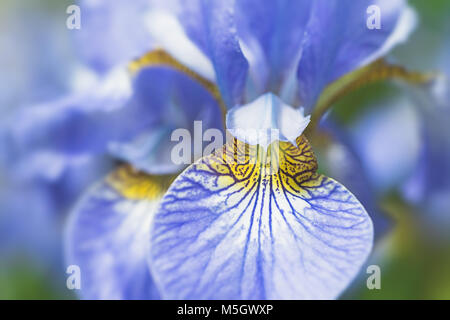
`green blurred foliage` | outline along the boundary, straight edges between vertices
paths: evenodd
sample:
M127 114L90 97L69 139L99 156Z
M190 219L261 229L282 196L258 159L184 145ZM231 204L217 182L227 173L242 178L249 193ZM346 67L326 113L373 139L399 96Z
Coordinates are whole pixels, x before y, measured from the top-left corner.
M43 266L37 265L31 258L17 257L8 257L7 261L3 258L0 264L0 300L29 299L35 300L56 299L73 299L75 297L71 291L65 288L65 283L63 278L59 277L56 278L53 270L46 270Z

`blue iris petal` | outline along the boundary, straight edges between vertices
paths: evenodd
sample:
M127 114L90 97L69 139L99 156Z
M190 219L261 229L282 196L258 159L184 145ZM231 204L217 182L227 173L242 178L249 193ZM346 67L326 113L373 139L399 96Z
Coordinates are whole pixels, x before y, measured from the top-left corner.
M25 108L13 115L8 129L3 132L11 142L12 152L16 152L22 155L27 155L39 151L59 152L72 155L103 152L106 144L110 139L119 139L125 133L132 132L137 125L122 120L132 118L138 119L136 107L127 108L123 107L131 95L131 88L125 71L109 73L103 81L88 91L71 95L50 103Z
M350 135L342 128L337 125L330 118L326 118L321 123L321 129L332 135L334 139L332 144L327 146L324 157L321 158L321 165L327 169L327 175L341 182L348 190L352 192L370 214L374 226L375 236L375 241L381 239L390 229L392 223L377 204L377 193L371 182L360 158L352 143Z
M3 175L0 185L0 266L10 256L21 254L29 255L41 262L45 261L51 265L58 262L58 254L60 249L58 240L57 225L54 214L55 212L55 206L51 198L49 187L41 184L33 183L29 183L25 186L6 179Z
M300 97L307 111L311 109L323 88L332 81L345 74L386 54L392 47L405 40L413 29L416 21L414 13L406 4L405 0L380 0L376 1L368 0L357 1L347 0L319 0L313 2L312 16L307 26L302 56L298 68L298 74ZM367 10L370 5L377 5L380 9L381 29L369 29L366 22L369 17Z
M111 181L111 176L92 188L83 198L72 213L69 222L66 234L66 264L79 266L81 278L81 297L87 299L158 299L159 295L155 287L146 262L146 256L148 248L148 231L154 211L158 203L158 196L151 198L130 198L123 194ZM149 185L147 194L151 195L151 189Z
M100 72L104 72L115 66L127 63L133 59L139 57L151 49L152 41L151 35L145 26L146 18L150 8L150 1L144 0L127 1L123 0L110 1L106 0L83 0L79 2L81 14L81 28L74 33L75 38L78 44L77 49L82 58L93 68Z
M296 0L290 1L280 0L266 1L263 6L259 0L244 0L240 1L236 1L236 18L239 36L252 53L248 57L250 65L250 74L259 85L257 92L262 93L269 89L275 90L279 89L283 82L295 68L301 53L301 47L305 29L310 13L312 1L300 1ZM263 74L265 69L269 70L269 75Z
M236 28L233 12L234 0L212 1L194 0L192 1L183 1L181 5L180 21L185 28L187 34L211 60L216 73L216 80L224 100L227 106L231 107L241 102L247 74L248 64L241 51L236 33Z
M118 157L127 161L136 167L149 173L167 173L179 171L184 167L174 163L171 158L171 152L178 141L171 141L171 136L174 130L181 128L188 129L193 137L194 127L194 121L202 121L203 131L212 128L223 129L221 112L218 103L207 89L193 79L182 73L166 67L150 67L142 70L136 78L135 95L134 103L138 104L142 110L142 117L149 116L153 121L151 125L139 131L128 140L110 145L110 151ZM136 119L136 124L143 120ZM195 139L191 139L192 145ZM198 157L202 155L193 155Z
M172 164L170 152L176 142L171 142L171 133L178 128L185 128L192 131L194 120L203 120L203 130L223 127L220 110L218 103L204 87L186 75L167 67L152 67L141 70L135 77L132 88L126 73L120 70L107 75L106 80L88 92L73 95L52 103L25 109L15 115L14 121L10 121L9 128L2 130L1 135L5 142L8 154L16 154L28 157L38 152L60 153L69 156L110 153L150 173L164 173L179 171L181 166Z
M418 114L423 123L421 135L422 143L421 153L411 176L404 186L404 193L408 200L418 206L426 216L425 222L431 223L444 234L448 234L448 228L450 224L450 142L448 138L450 133L449 122L450 124L450 84L448 78L443 77L433 87L415 90L415 101L417 104ZM410 104L404 107L411 107Z
M419 159L421 146L420 127L420 119L415 112L410 100L408 99L395 97L396 98L382 101L383 108L379 108L363 116L361 120L354 125L352 138L356 151L363 162L363 166L366 171L371 183L378 192L385 192L390 189L394 188L404 182L407 177L410 176L415 166Z
M259 163L254 166L247 164L235 164L225 161L221 152L205 158L190 167L177 178L165 195L155 216L151 234L150 266L163 299L324 299L337 297L349 284L369 254L372 244L373 230L371 221L363 207L353 195L339 183L327 177L314 173L316 166L310 149L303 138L298 138L299 149L292 147L282 148L286 155L279 171L274 174L263 173L266 168ZM234 148L232 142L225 150L224 155ZM245 149L235 141L237 150Z

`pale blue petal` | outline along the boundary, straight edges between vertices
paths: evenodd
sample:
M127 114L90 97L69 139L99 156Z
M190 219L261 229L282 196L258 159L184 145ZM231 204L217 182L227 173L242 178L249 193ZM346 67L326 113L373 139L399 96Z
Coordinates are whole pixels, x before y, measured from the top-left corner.
M175 164L171 158L171 153L174 147L181 142L171 140L172 133L177 129L187 129L190 134L191 141L184 141L195 152L194 144L196 139L200 139L200 144L203 144L203 133L210 128L214 128L223 132L223 124L222 115L218 103L208 90L193 79L182 73L166 67L148 67L139 72L135 81L135 89L136 93L134 101L142 112L142 117L149 116L152 120L151 125L144 127L126 140L110 143L108 147L112 154L131 163L137 168L153 174L162 174L176 172L182 169L185 165ZM201 121L202 131L194 136L194 121ZM197 159L202 154L193 154L193 158ZM136 124L144 120L136 119Z
M6 130L1 133L6 135L6 140L13 150L10 151L21 155L30 154L38 151L59 152L73 155L91 153L99 153L104 151L106 142L112 139L120 139L123 135L132 134L136 126L132 119L144 119L136 107L124 108L132 93L131 85L125 70L118 70L109 74L96 85L86 92L76 93L53 102L25 108L12 115ZM123 119L130 119L128 122Z
M164 197L154 219L151 235L150 265L156 282L163 298L176 299L327 299L336 298L351 282L371 250L373 233L371 221L364 209L355 197L339 183L329 178L315 174L310 148L303 146L299 154L293 146L283 150L296 153L296 159L286 160L295 162L301 159L298 165L282 167L276 175L261 175L263 167L225 163L221 154L208 156L190 167L176 179ZM308 169L299 171L294 175L287 174L296 167L305 169L305 165Z
M396 97L395 99L382 101L384 107L373 111L365 115L356 123L352 129L352 139L355 146L355 150L362 161L364 169L367 173L371 183L378 192L385 192L392 188L397 186L404 182L406 178L410 176L419 158L421 141L420 132L420 120L414 110L409 99L402 97Z
M68 32L64 24L66 6L64 2L54 2L51 7L46 5L41 1L0 1L0 45L1 49L0 70L0 109L2 113L9 110L14 110L19 106L47 100L69 89L72 79L69 75L73 71L76 60L74 47L67 43Z
M301 54L301 49L305 28L310 15L312 1L294 0L277 0L267 1L263 4L257 0L241 0L236 2L236 22L239 35L248 52L244 51L250 66L250 76L257 87L256 91L260 94L269 90L277 92L282 84L295 69Z
M305 117L302 108L296 109L289 105L285 104L282 100L272 93L266 93L248 104L235 107L228 111L227 115L226 124L227 129L237 138L241 141L253 145L259 144L266 147L276 140L283 141L289 141L295 144L296 138L301 135L309 123L310 116Z
M450 143L449 137L450 131L450 83L447 78L441 78L432 87L428 88L416 89L414 93L416 105L422 125L421 136L421 150L420 157L417 161L411 176L403 187L403 193L409 201L419 207L421 211L424 215L425 221L447 235L450 224ZM414 107L412 104L407 107Z
M62 279L66 275L61 272L63 265L63 261L61 237L61 221L66 212L72 207L75 199L94 181L103 176L110 169L110 163L102 158L97 158L72 159L68 161L52 155L42 155L41 159L21 159L17 165L11 164L4 168L0 163L0 261L6 261L6 256L14 256L21 255L32 257L34 261L58 273ZM64 278L60 282L64 286Z
M299 82L300 98L307 111L312 108L316 100L325 86L342 75L371 62L384 55L396 45L406 40L415 26L416 20L414 12L406 4L405 0L379 0L375 1L367 0L358 1L346 0L316 0L313 5L312 14L307 27L302 56L298 68L297 74ZM368 15L367 8L371 5L376 5L380 8L381 22L381 29L368 29L367 24Z
M88 191L72 212L66 232L66 265L79 265L81 273L81 286L80 297L87 299L158 299L159 295L155 287L146 262L146 257L148 249L148 231L159 198L128 198L111 184L111 178L107 178ZM151 195L151 189L147 192Z
M151 9L149 0L136 0L132 1L120 0L111 1L105 0L80 0L79 4L81 12L81 28L77 30L71 30L77 42L77 49L79 53L89 64L93 68L101 72L106 71L118 65L123 65L136 58L140 57L152 48L152 38L146 27L146 18Z
M182 24L173 12L173 10L167 10L167 7L153 10L147 20L147 27L155 41L155 45L162 48L177 60L184 65L210 81L215 82L215 72L211 61L205 54L187 35Z
M328 118L321 122L321 130L328 133L334 138L332 142L326 145L322 151L321 163L321 167L328 176L342 183L351 192L352 192L370 214L374 227L374 233L375 241L382 239L391 228L393 223L382 210L377 203L377 193L368 176L368 174L364 168L362 163L355 150L350 136L343 127L337 125L330 119Z
M178 141L171 141L171 134L175 129L184 128L193 133L194 120L202 121L203 131L212 128L223 129L221 111L216 100L207 89L188 76L168 67L149 67L142 70L135 76L133 84L125 70L114 71L96 86L86 92L78 93L55 102L33 107L26 108L14 115L0 135L5 142L4 152L15 157L36 157L34 153L62 154L61 158L77 157L107 153L124 160L149 173L177 172L181 167L172 162L171 151Z
M236 28L234 16L234 0L212 1L194 0L192 1L183 1L180 5L179 19L184 26L187 34L200 48L210 59L214 67L216 74L216 80L225 102L228 107L232 107L241 102L247 74L248 64L240 48L236 32Z
M49 186L33 182L22 184L12 181L2 172L0 172L2 176L0 187L0 263L6 260L8 256L13 256L18 254L32 257L41 264L44 260L47 265L54 266L58 259L61 248L60 245L57 220L55 214L55 203L52 201Z

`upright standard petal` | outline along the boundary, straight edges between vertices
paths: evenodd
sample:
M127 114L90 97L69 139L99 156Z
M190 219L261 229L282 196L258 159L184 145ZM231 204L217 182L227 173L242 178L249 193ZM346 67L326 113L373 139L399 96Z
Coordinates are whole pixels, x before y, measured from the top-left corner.
M151 49L152 43L152 37L146 27L146 18L151 9L149 0L137 0L133 1L119 0L114 1L102 0L81 0L79 2L81 17L81 22L80 29L74 33L78 50L81 55L91 67L100 72L107 71L118 65L123 65L140 56Z
M253 83L257 86L256 90L258 94L271 90L277 92L282 84L295 69L301 54L301 47L306 25L310 16L312 1L296 0L278 0L266 1L263 5L257 0L237 0L235 14L238 34L248 51L243 50L250 65L249 73Z
M134 171L130 166L124 166L111 173L105 180L92 188L84 197L72 212L66 232L66 259L67 265L75 265L80 268L81 282L81 297L87 299L158 299L159 295L155 287L148 268L146 257L148 249L149 227L159 200L167 188L172 178L168 176L150 176Z
M379 0L375 1L365 0L360 1L344 0L319 0L313 2L313 6L311 16L307 26L302 56L297 71L299 83L300 98L307 111L311 110L316 100L325 86L339 77L357 68L367 64L384 55L396 45L406 40L415 26L416 20L414 11L406 5L405 0ZM376 14L380 20L380 29L376 25L371 26Z
M236 27L234 13L234 6L235 0L209 1L199 0L187 1L180 2L180 10L179 17L181 22L184 26L187 34L211 60L216 73L216 80L226 105L231 107L242 102L242 96L247 75L248 65L247 61L243 55L240 47L236 32Z
M262 147L245 145L237 140L230 141L223 150L202 159L190 167L175 180L164 197L155 215L151 235L150 265L156 282L163 298L176 299L324 299L337 297L350 283L369 254L372 244L373 230L371 221L364 209L352 194L336 181L316 173L317 163L306 139L302 136L297 139L297 147L286 141L273 144L266 153ZM274 171L270 159L274 154L278 154L278 170Z

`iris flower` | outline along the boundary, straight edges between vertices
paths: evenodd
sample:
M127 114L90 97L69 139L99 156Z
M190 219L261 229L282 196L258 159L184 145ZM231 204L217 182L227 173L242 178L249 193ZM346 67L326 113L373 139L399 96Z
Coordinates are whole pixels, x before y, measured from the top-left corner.
M335 299L351 282L370 253L373 240L372 222L363 206L342 184L317 172L318 164L304 131L310 120L304 113L313 112L325 88L340 78L377 60L397 44L407 39L415 24L415 14L402 0L354 1L278 1L232 0L209 1L193 0L150 5L149 1L82 1L83 26L78 35L81 53L98 79L90 88L20 115L21 122L12 139L26 158L45 152L67 159L84 156L95 157L107 154L123 163L87 191L72 211L66 231L67 264L79 266L81 271L81 298L151 299ZM187 168L170 160L176 142L169 139L174 129L185 128L195 137L194 120L202 120L203 131L211 128L226 129L232 136L223 146L202 157L196 152L192 157L198 160ZM375 3L381 10L381 29L369 29L367 8ZM265 132L279 132L279 137L255 141L248 131Z

